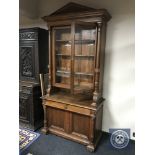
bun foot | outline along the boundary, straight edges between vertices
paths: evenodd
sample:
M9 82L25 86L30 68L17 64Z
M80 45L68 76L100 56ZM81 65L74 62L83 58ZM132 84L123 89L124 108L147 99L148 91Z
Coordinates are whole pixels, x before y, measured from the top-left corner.
M88 151L90 152L94 152L95 150L95 146L92 144L90 144L86 146Z
M43 134L48 134L48 132L47 128L42 128L41 131Z

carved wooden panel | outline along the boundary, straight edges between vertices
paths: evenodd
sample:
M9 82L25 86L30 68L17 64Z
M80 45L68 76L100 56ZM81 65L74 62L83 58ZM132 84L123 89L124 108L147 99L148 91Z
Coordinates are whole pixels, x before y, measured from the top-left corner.
M20 33L19 35L19 39L22 40L37 40L38 38L38 34L34 32L23 32L25 33Z
M35 130L39 128L43 125L43 109L41 99L40 100L41 94L41 90L39 85L37 84L30 83L26 82L21 82L20 80L19 95L19 117L20 122L27 124L26 127L32 130Z
M72 131L75 133L81 134L87 136L88 138L89 134L88 136L89 132L89 126L90 128L89 119L91 119L87 116L81 115L74 113L73 112L72 117L73 121L71 122L73 123L72 126Z
M37 51L36 46L37 45L35 41L31 42L27 41L28 42L20 42L20 50L19 48L20 55L19 59L20 63L20 80L35 80L37 71L37 67L34 66L38 66L37 60L35 59L35 55L37 55Z
M37 28L28 28L26 29L20 29L19 32L19 48L20 58L19 56L20 62L20 67L19 65L20 70L20 74L19 79L22 81L28 81L35 82L39 83L39 73L47 73L48 71L48 66L47 68L48 60L48 31L43 29Z
M65 119L65 111L62 110L49 107L47 109L47 117L49 118L48 123L48 127L52 126L51 125L56 128L58 128L62 130L64 130L65 126L64 117Z
M29 113L30 105L29 104L30 96L31 95L22 93L20 94L19 103L19 112L20 120L25 121L23 122L29 123L30 121L30 117Z
M31 47L28 47L24 46L20 48L20 60L21 72L22 76L33 77L34 73L33 64L33 55L32 51L33 53L33 49L32 45Z

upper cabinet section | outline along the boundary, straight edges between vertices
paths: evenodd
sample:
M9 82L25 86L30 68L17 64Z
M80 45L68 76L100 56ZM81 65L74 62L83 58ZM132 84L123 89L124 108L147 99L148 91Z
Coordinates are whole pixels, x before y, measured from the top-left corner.
M72 19L76 20L81 19L79 20L85 19L93 21L91 20L93 20L97 22L98 21L104 20L105 21L109 21L111 17L111 16L107 11L106 9L96 9L88 7L78 4L72 2L65 5L65 6L59 9L55 12L47 16L44 16L43 19L47 22L62 21L67 19L70 20L74 20ZM51 24L49 23L48 23L49 25Z
M91 98L92 96L95 104L101 97L103 70L104 69L100 69L100 66L103 66L104 58L105 40L106 26L106 22L110 20L111 16L106 9L96 9L84 6L79 4L73 3L69 3L55 12L42 18L47 22L49 33L49 69L49 78L48 95L59 91L68 92L72 94L90 94Z
M40 28L34 27L36 28L32 28L20 29L19 32L19 74L19 79L22 81L29 81L39 83L39 73L47 73L48 71L48 31Z

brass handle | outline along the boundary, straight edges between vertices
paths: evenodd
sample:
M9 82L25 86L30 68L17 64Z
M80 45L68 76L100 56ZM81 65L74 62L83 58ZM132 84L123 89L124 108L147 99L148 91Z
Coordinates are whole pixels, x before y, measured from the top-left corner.
M64 105L64 109L67 109L68 106L66 105Z

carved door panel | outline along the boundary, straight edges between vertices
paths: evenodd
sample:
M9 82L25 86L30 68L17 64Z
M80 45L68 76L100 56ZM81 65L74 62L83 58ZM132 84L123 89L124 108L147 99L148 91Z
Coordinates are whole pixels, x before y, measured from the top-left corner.
M48 123L48 127L53 127L51 128L57 129L63 131L64 131L65 127L65 122L64 121L65 115L65 111L64 111L60 109L55 108L47 107L47 117L49 118Z
M20 94L19 103L19 116L20 120L25 122L26 123L30 123L30 103L31 95L29 94L22 93Z
M84 138L88 139L89 135L90 125L90 117L84 115L73 113L72 114L72 133L73 135L77 135Z
M20 50L19 48L20 55L19 53L20 59L19 58L20 64L20 80L30 80L34 81L36 79L37 69L36 67L35 69L35 65L38 66L36 57L38 52L37 51L37 42L33 41L26 41L24 42L20 42Z

